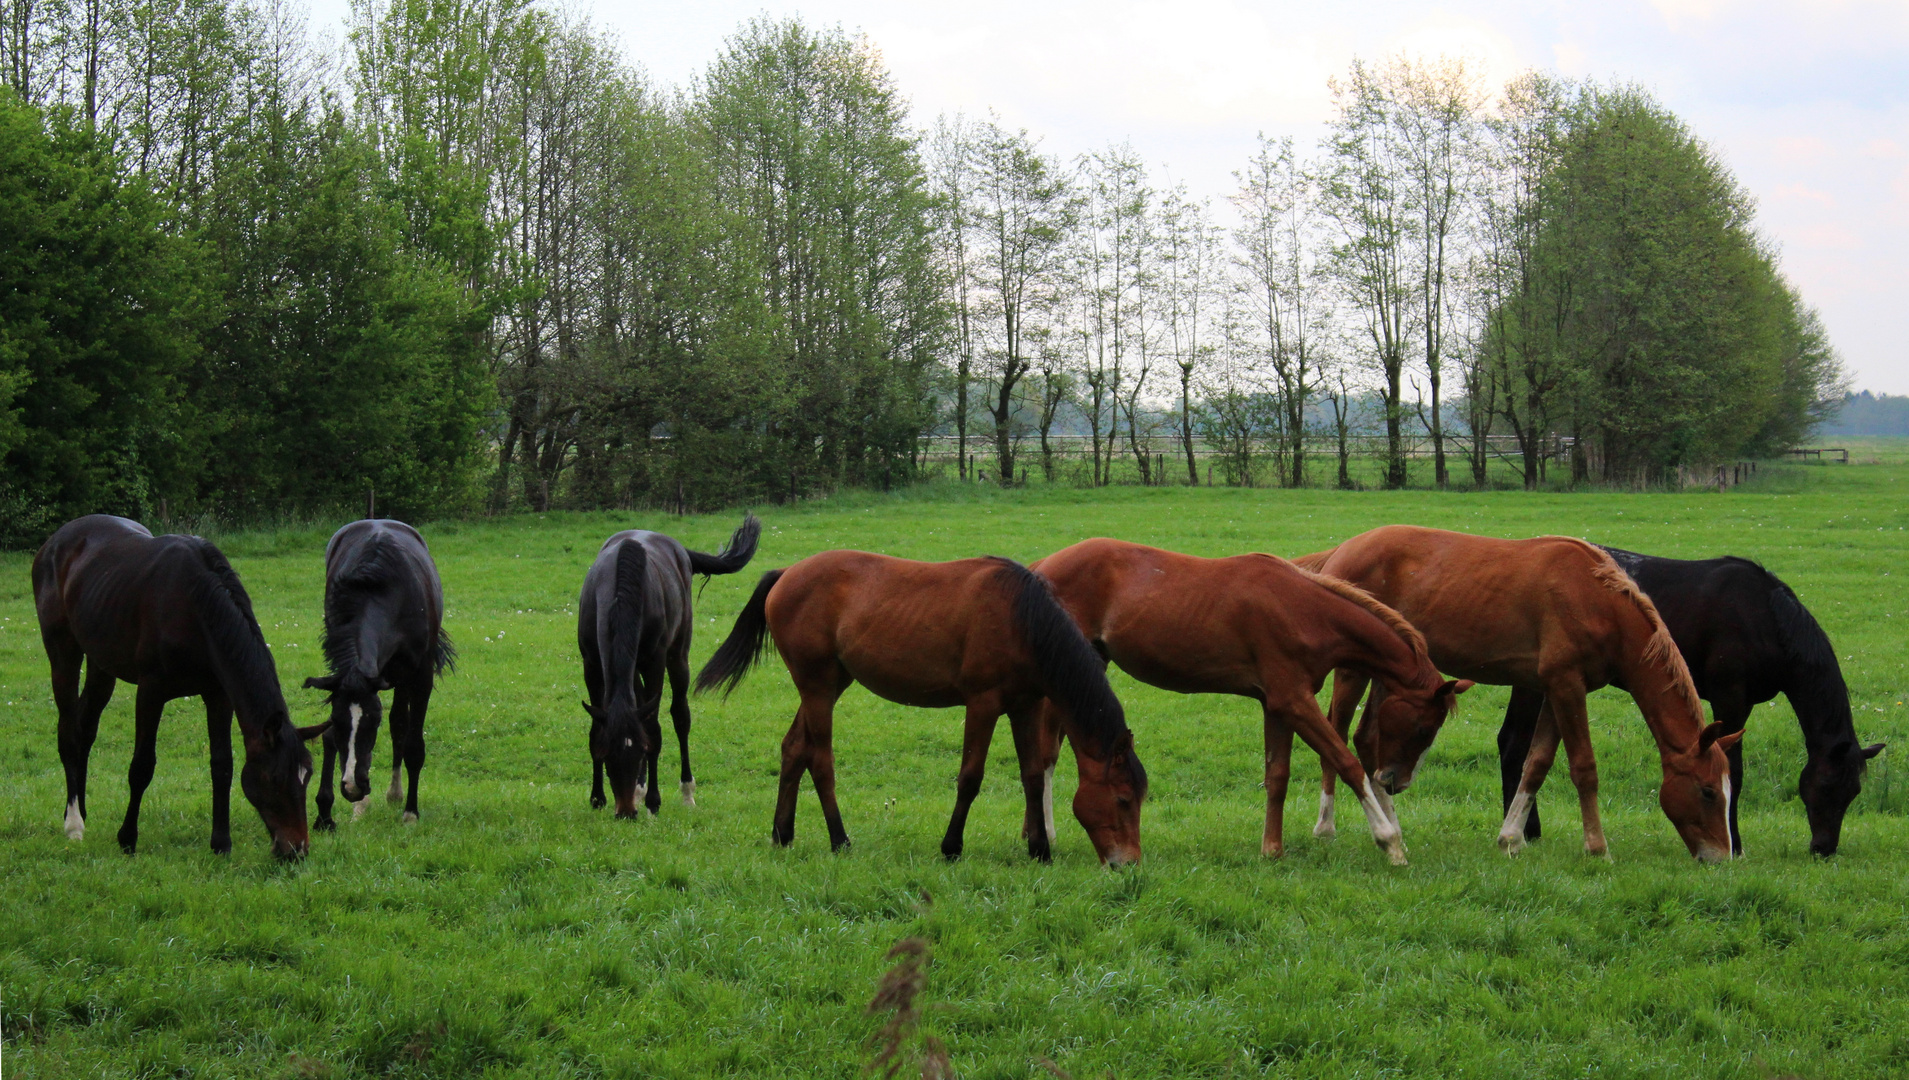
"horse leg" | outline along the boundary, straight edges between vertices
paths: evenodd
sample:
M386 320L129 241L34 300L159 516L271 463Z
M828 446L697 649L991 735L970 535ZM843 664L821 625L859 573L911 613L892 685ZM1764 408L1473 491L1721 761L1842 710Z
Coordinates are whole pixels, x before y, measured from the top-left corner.
M941 853L949 860L957 859L962 852L965 827L970 808L980 789L985 771L986 759L993 732L1001 711L998 701L992 695L968 700L965 713L963 753L957 779L957 798L950 822L941 845ZM1034 841L1030 838L1030 854L1034 849ZM1017 732L1017 749L1020 740Z
M135 710L136 719L134 752L128 774L130 793L126 816L118 835L120 846L126 854L135 854L138 834L137 820L143 796L151 780L156 764L156 734L165 701L158 692L143 685L137 691Z
M800 667L789 665L800 696L798 711L783 741L777 804L772 825L772 841L782 847L793 843L797 797L802 774L812 771L820 731L831 731L833 705L852 680L833 656L819 663L810 661ZM825 803L825 815L834 804L832 763L831 759L829 800ZM840 811L831 825L831 842L836 842ZM844 832L839 838L841 844L848 842Z
M1030 857L1041 862L1051 862L1053 836L1049 829L1051 818L1051 774L1045 754L1046 698L1038 704L1009 712L1025 800L1023 836L1027 843Z
M85 827L87 775L91 749L96 737L101 712L112 697L117 682L114 678L89 665L84 689L76 703L73 699L73 687L80 677L77 651L69 671L70 679L65 688L67 700L60 712L59 746L67 782L67 799L64 826L66 835L73 840L83 839ZM61 665L56 659L54 667L54 685L57 704L62 690Z
M1571 780L1578 793L1583 824L1584 850L1591 855L1608 856L1608 847L1602 827L1597 797L1599 785L1594 752L1590 741L1588 715L1582 690L1574 686L1563 689L1548 688L1547 701L1551 704L1555 724L1567 755Z
M1525 822L1536 796L1551 768L1559 745L1559 732L1555 721L1551 698L1547 695L1538 714L1516 792L1507 811L1498 839L1498 845L1508 855L1515 855L1525 847Z
M409 695L401 694L394 688L390 712L386 719L386 727L391 746L391 780L386 793L386 800L389 805L397 805L403 802L405 795L400 779L404 750L409 737L408 732L413 723L410 716L411 700ZM369 797L368 792L366 798L353 805L354 820L367 810Z
M393 713L402 715L404 722L404 761L407 777L405 808L401 816L401 823L415 823L419 818L418 789L420 773L426 762L426 747L424 737L424 719L433 685L427 680L414 685L400 687L393 693Z
M1740 683L1733 682L1714 695L1710 701L1713 719L1723 724L1722 732L1726 735L1743 730L1751 713L1751 706L1744 699ZM1738 824L1738 809L1743 790L1742 739L1725 751L1730 771L1730 796L1728 802L1728 819L1733 856L1741 856L1743 849Z
M232 707L222 694L214 692L204 695L211 771L213 820L211 847L215 854L229 854L231 848L229 814L229 799L233 770L233 756L231 742Z
M1057 836L1053 807L1053 774L1058 758L1062 736L1051 700L1044 698L1033 712L1031 734L1033 761L1040 780L1041 792L1038 804L1030 804L1024 817L1022 836L1032 844L1035 833L1044 833L1050 849ZM1025 768L1028 763L1024 758L1021 765Z
M851 842L845 830L836 797L832 735L832 700L826 709L811 714L809 726L809 772L817 794L829 833L832 850L839 852L850 846Z
M1264 733L1265 755L1264 784L1266 795L1265 823L1262 841L1262 855L1270 857L1283 856L1283 807L1289 784L1293 731L1273 710L1264 710Z
M1502 808L1507 814L1520 785L1538 717L1545 699L1542 692L1514 686L1497 740L1501 778ZM1528 840L1541 838L1541 825L1535 797L1528 803L1523 835Z
M1400 827L1379 801L1369 779L1357 757L1347 745L1330 720L1321 713L1312 695L1300 693L1284 703L1269 699L1266 707L1301 737L1356 794L1366 814L1373 838L1393 865L1405 865L1407 860ZM1282 684L1262 676L1262 685L1273 686Z
M1340 742L1344 742L1351 723L1351 717L1365 691L1369 680L1364 676L1350 670L1335 670L1333 678L1333 691L1330 708L1332 727L1338 734ZM1338 775L1329 762L1321 755L1322 778L1319 816L1313 831L1315 837L1324 839L1336 836L1336 824L1334 818L1334 800Z
M689 740L691 725L691 715L688 702L689 669L686 648L677 656L672 658L668 668L669 685L672 697L671 706L672 721L679 744L680 766L679 789L683 806L687 808L695 808L695 784L689 760Z

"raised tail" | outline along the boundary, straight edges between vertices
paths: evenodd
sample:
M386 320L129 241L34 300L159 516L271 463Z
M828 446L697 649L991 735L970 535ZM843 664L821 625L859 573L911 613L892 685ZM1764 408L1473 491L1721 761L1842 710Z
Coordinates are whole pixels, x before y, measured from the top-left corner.
M711 555L691 550L688 553L693 573L707 575L730 574L740 571L750 562L757 550L761 527L759 519L752 513L747 513L743 523L732 535L729 541L720 554Z
M730 634L703 668L696 679L695 689L700 695L722 684L725 697L732 692L763 652L769 638L766 614L766 603L769 595L785 571L777 568L764 574L738 618ZM754 534L750 536L752 552ZM751 517L744 528L755 520Z

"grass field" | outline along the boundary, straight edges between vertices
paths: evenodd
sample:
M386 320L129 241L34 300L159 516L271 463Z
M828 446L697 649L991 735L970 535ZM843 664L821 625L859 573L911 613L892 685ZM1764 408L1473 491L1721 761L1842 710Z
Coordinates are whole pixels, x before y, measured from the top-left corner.
M1299 753L1283 861L1261 859L1260 723L1249 701L1167 694L1114 675L1152 779L1138 870L1105 872L1065 813L1052 866L1025 860L1010 743L1002 730L959 864L938 858L958 761L959 713L903 709L853 689L837 712L838 782L853 849L831 855L813 795L804 791L793 849L768 845L778 746L795 701L779 664L759 668L730 701L696 700L697 807L630 823L591 809L573 613L580 577L604 535L627 526L659 527L706 551L722 543L739 516L557 515L428 526L463 662L434 697L420 823L405 827L380 799L290 868L273 863L255 815L235 792L233 855L209 854L209 780L197 702L170 707L136 858L118 853L134 695L122 685L94 750L88 838L65 840L54 718L22 554L0 556L0 1062L10 1077L860 1076L881 1018L866 1011L892 943L913 934L932 942L923 1020L963 1078L1044 1076L1043 1056L1075 1076L1879 1077L1909 1074L1909 792L1894 759L1909 748L1909 567L1909 463L1888 446L1852 465L1773 468L1728 494L1461 494L1189 489L979 491L946 487L764 510L763 549L750 573L711 582L699 603L698 665L727 631L757 571L840 546L936 560L991 552L1028 560L1089 535L1112 535L1201 554L1314 551L1379 523L1410 522L1505 536L1565 532L1661 555L1753 555L1793 585L1838 645L1864 740L1887 739L1833 860L1812 859L1795 783L1803 748L1787 704L1760 707L1750 726L1741 822L1749 857L1724 867L1697 866L1655 807L1656 754L1629 699L1606 690L1591 701L1612 862L1585 859L1561 769L1545 795L1547 837L1515 861L1498 854L1494 735L1506 692L1482 687L1467 697L1399 807L1412 865L1388 867L1350 799L1340 799L1338 840L1311 838L1313 756ZM251 591L298 723L323 715L302 677L318 672L323 527L219 537ZM1072 796L1071 756L1063 757L1057 802Z

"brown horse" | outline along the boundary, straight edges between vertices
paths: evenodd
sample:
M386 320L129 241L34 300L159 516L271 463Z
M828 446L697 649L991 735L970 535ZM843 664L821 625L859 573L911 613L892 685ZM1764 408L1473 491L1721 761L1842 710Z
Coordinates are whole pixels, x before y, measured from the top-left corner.
M811 774L835 850L849 845L836 800L832 728L834 703L855 680L886 699L919 707L966 706L965 739L954 813L940 849L948 859L960 855L967 812L980 787L989 742L1000 715L1008 714L1021 762L1028 817L1038 815L1046 790L1036 743L1044 697L1057 703L1058 723L1075 747L1080 779L1073 809L1102 861L1115 866L1140 860L1139 818L1148 785L1120 704L1106 681L1102 663L1037 574L1005 558L982 558L930 564L857 551L828 551L764 575L728 638L697 677L699 693L726 682L733 690L772 636L800 694L801 704L783 744L779 795L771 834L775 844L792 843L797 792L803 771ZM1027 835L1030 856L1045 861L1052 853L1044 829Z
M1731 790L1725 753L1742 733L1725 735L1721 724L1707 725L1688 670L1654 605L1602 549L1568 536L1504 540L1411 526L1387 526L1361 534L1332 549L1295 560L1305 567L1352 581L1396 609L1424 634L1437 667L1482 682L1539 691L1546 697L1520 784L1498 838L1501 848L1512 854L1523 847L1526 813L1563 740L1580 803L1586 852L1608 853L1597 804L1597 775L1585 703L1585 693L1608 684L1631 693L1657 743L1662 769L1659 804L1693 855L1706 862L1728 858ZM1332 716L1343 733L1367 681L1355 671L1341 671L1335 678ZM1329 832L1331 780L1327 776L1318 833Z
M1468 681L1445 681L1429 661L1422 636L1395 612L1346 582L1307 571L1273 555L1249 554L1211 560L1110 539L1089 539L1034 563L1094 648L1129 674L1148 684L1183 693L1223 693L1250 697L1263 705L1267 810L1261 851L1270 856L1283 852L1283 807L1295 731L1361 799L1375 840L1395 864L1407 861L1398 825L1373 789L1405 782ZM1319 708L1315 697L1328 674L1340 667L1380 681L1389 691L1371 732L1398 753L1370 776Z

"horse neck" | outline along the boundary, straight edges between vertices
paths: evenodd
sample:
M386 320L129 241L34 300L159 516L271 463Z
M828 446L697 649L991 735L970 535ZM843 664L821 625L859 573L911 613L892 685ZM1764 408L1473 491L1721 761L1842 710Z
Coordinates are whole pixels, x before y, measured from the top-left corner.
M1794 663L1783 682L1783 691L1797 717L1807 750L1812 757L1838 744L1856 745L1858 741L1853 725L1853 717L1846 684L1836 667Z
M202 631L215 675L242 728L253 734L265 730L267 718L277 714L289 725L289 715L270 654L260 632L248 626L241 628L224 627L201 615Z
M1438 676L1428 659L1415 652L1395 630L1376 615L1351 601L1335 597L1344 606L1338 617L1331 620L1330 624L1334 639L1322 656L1323 668L1350 669L1395 686L1419 688L1430 682L1437 683Z
M1621 671L1627 688L1651 730L1662 758L1694 751L1706 722L1702 707L1685 672L1682 682L1672 674L1682 666L1674 667L1663 658L1644 656L1652 638L1649 632L1642 634L1627 634ZM1648 625L1640 616L1639 622Z

